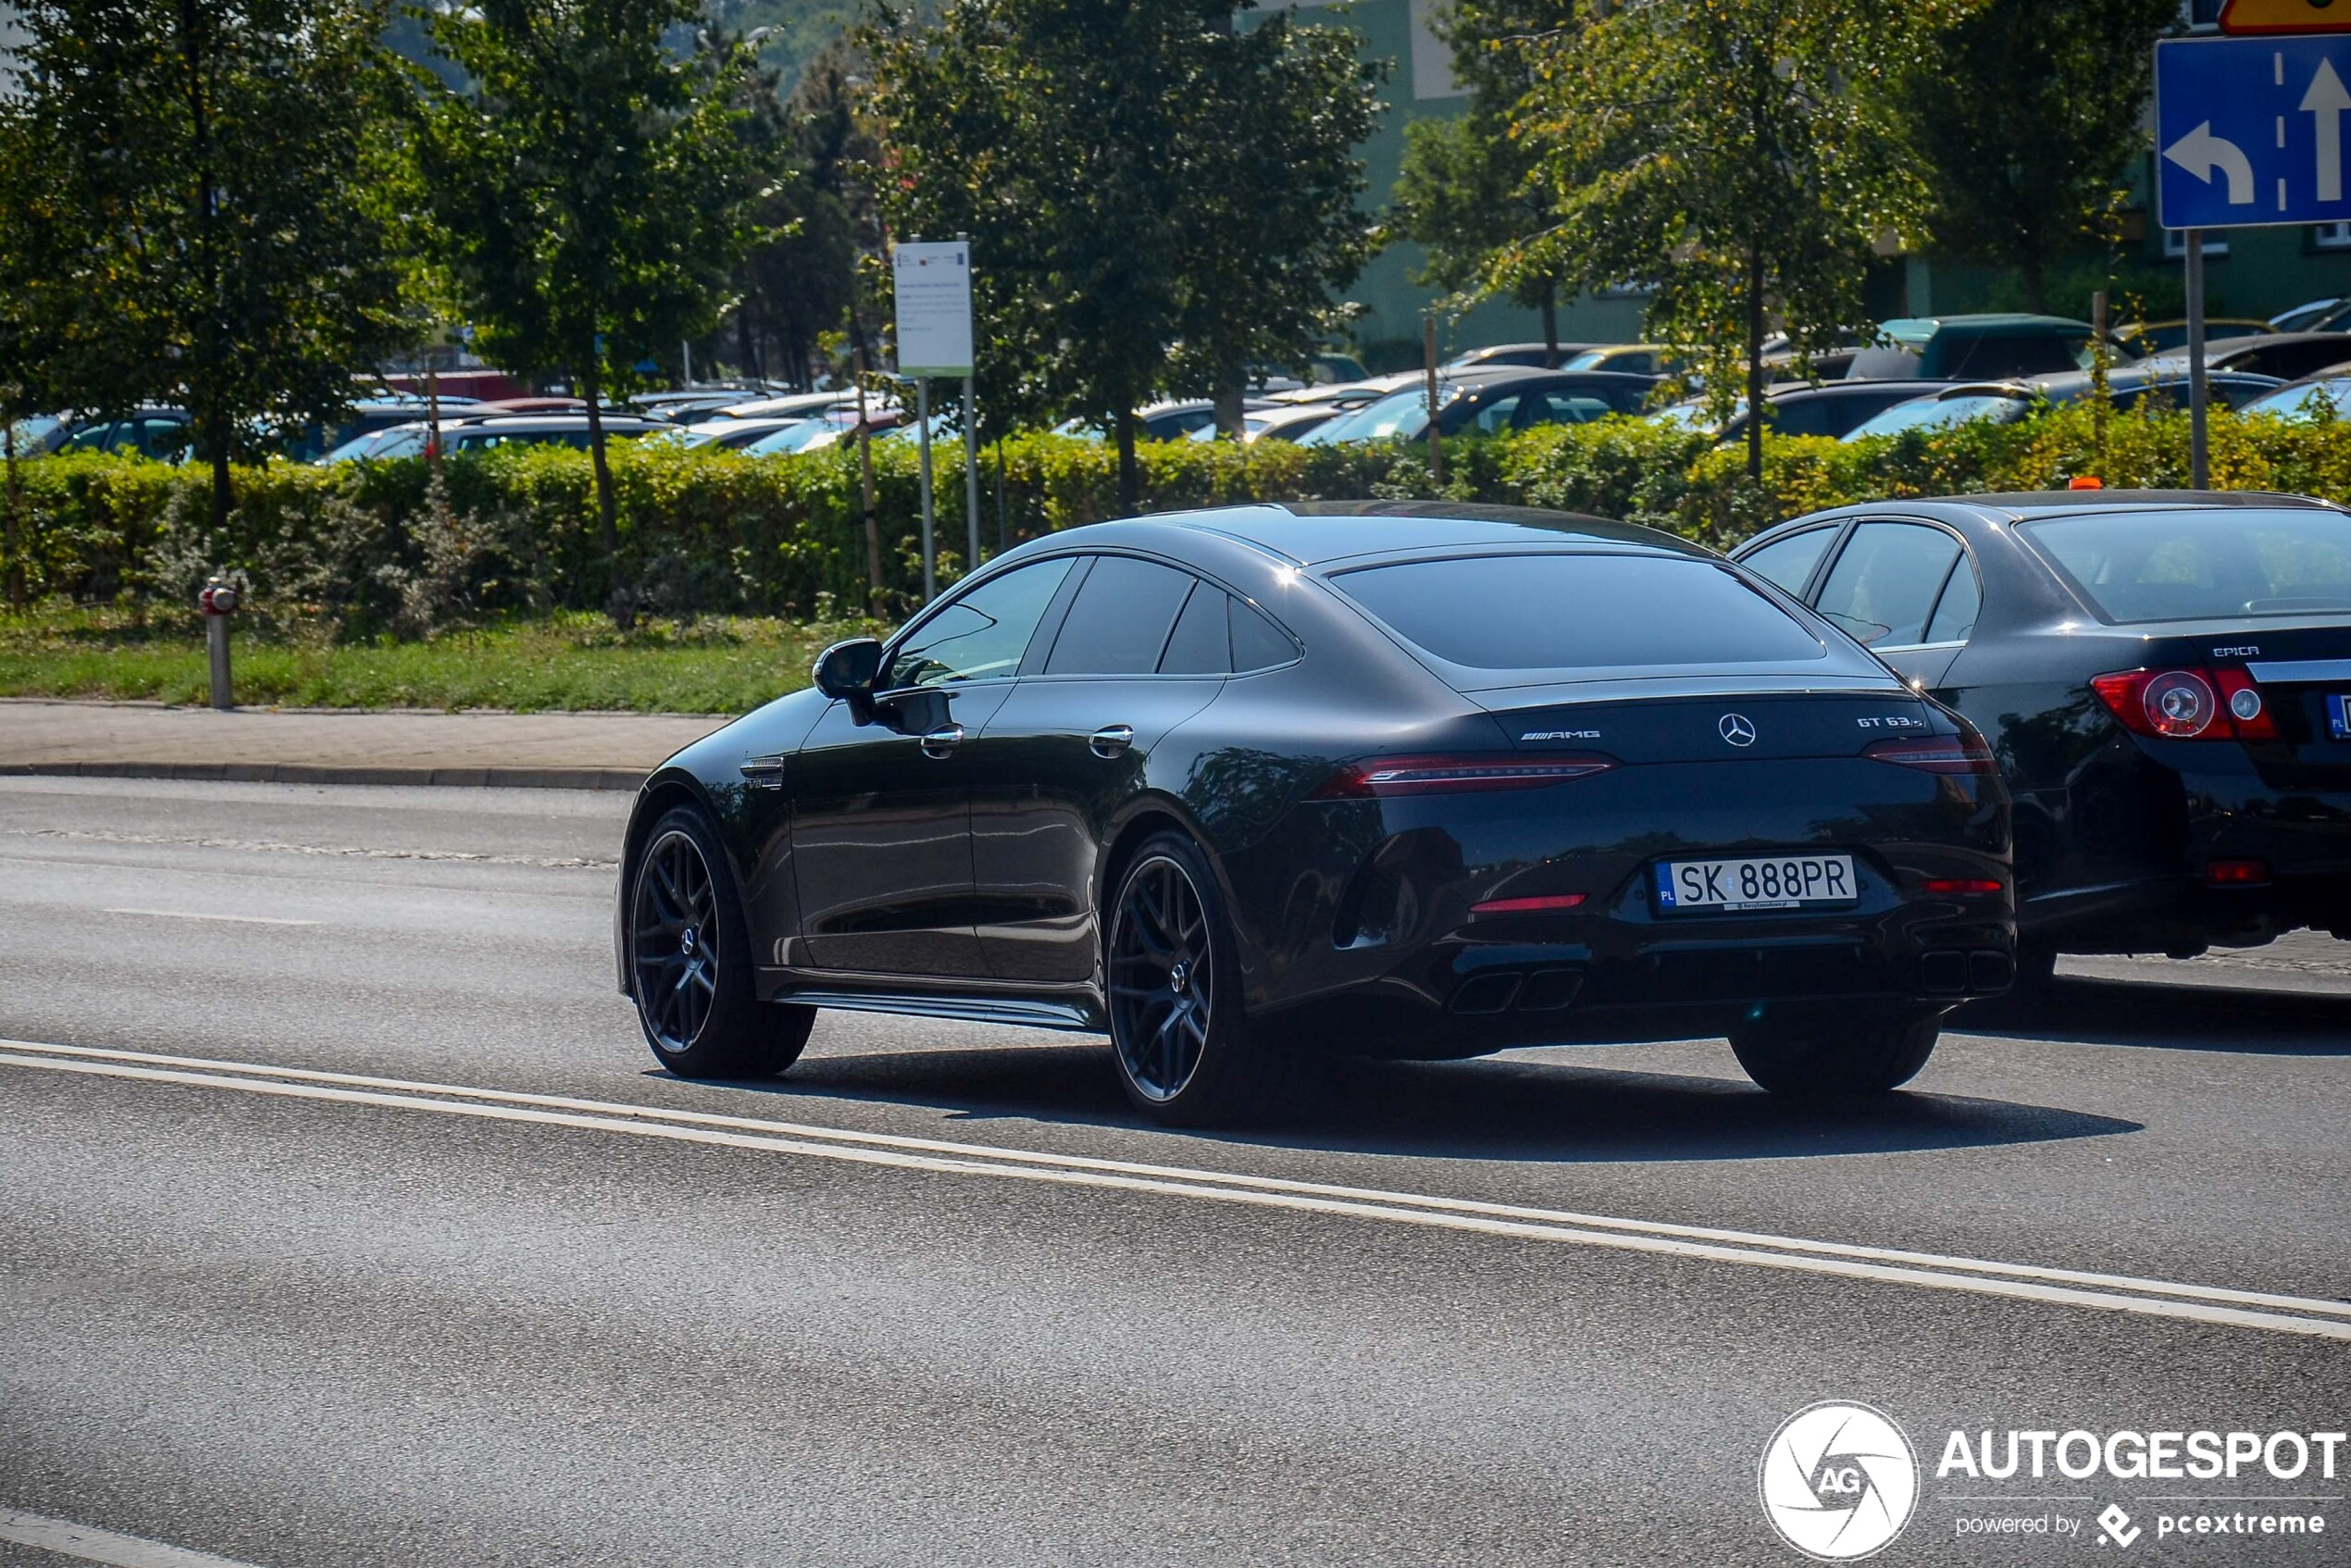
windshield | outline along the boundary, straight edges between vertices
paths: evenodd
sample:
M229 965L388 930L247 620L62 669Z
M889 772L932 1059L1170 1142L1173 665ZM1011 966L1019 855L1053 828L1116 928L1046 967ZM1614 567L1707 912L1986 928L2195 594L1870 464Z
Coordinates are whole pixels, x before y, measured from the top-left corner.
M1426 388L1415 386L1400 389L1301 436L1300 443L1315 445L1396 439L1412 440L1425 432L1428 417ZM1439 408L1446 407L1462 394L1460 385L1441 385L1438 392Z
M1351 570L1334 578L1341 591L1408 641L1445 663L1479 670L1558 670L1819 661L1827 654L1823 642L1774 603L1716 563L1682 557L1582 553L1537 555L1515 554L1409 562Z
M2334 378L2304 385L2281 388L2248 401L2242 408L2243 414L2265 414L2289 418L2315 421L2337 419L2351 412L2351 378Z
M2108 512L2046 518L2025 525L2023 530L2107 621L2121 623L2351 611L2351 517L2332 510L2216 509L2175 512Z
M1871 417L1842 438L1848 442L1913 430L1931 430L1950 429L1984 418L2005 424L2022 418L2029 406L2024 400L2005 394L1984 393L1939 398L1928 397L1899 404Z
M333 464L360 459L381 459L421 454L429 429L426 425L397 426L359 435L329 451L315 461L323 464Z

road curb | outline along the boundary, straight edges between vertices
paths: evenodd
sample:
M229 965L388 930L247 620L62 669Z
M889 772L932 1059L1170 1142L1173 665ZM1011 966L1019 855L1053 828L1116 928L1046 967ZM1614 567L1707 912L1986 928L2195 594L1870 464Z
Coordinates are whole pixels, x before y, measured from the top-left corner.
M77 763L0 764L0 776L131 778L180 781L259 782L290 784L544 789L632 791L642 786L646 770L572 767L401 767L292 764L201 764L109 762Z

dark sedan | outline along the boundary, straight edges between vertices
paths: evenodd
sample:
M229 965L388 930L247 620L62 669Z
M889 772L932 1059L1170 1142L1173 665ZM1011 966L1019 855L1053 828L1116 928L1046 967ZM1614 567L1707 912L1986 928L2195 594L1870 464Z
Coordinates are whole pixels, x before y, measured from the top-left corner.
M1918 1072L1951 1004L2010 982L2013 943L2006 799L1983 740L1825 622L1698 545L1636 527L1517 509L1335 503L1243 507L1100 525L1039 539L991 563L893 637L828 649L816 680L678 753L647 780L627 833L616 930L620 976L658 1059L685 1076L773 1074L795 1060L822 1006L1108 1032L1123 1084L1140 1109L1176 1123L1245 1114L1312 1050L1446 1059L1529 1043L1723 1036L1759 1083L1799 1095L1882 1092Z
M2283 495L2093 492L1880 503L1803 517L1758 537L1735 557L1869 644L1896 670L1974 723L1992 740L2015 803L2018 892L2026 973L2045 977L2059 952L2197 953L2210 945L2252 946L2305 925L2351 939L2351 513Z

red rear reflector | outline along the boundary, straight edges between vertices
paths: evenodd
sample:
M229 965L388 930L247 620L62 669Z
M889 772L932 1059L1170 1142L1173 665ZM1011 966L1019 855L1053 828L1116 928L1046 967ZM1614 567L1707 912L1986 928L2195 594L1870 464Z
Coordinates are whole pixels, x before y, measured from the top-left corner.
M1491 900L1474 904L1470 912L1474 915L1536 913L1574 908L1586 902L1586 895L1580 893Z
M1341 765L1313 794L1316 799L1381 798L1448 792L1540 789L1604 772L1617 765L1614 759L1591 753L1563 753L1535 757L1502 755L1422 755L1377 758Z
M1941 774L1994 776L1998 768L1989 747L1980 735L1969 734L1950 737L1916 737L1883 740L1866 747L1863 754L1872 759Z
M1965 878L1933 878L1922 883L1922 890L1929 895L1952 896L1990 896L2001 891L2004 884L1995 879Z
M2256 859L2219 860L2208 863L2206 877L2207 884L2217 887L2235 887L2263 885L2270 881L2270 871L2267 862Z

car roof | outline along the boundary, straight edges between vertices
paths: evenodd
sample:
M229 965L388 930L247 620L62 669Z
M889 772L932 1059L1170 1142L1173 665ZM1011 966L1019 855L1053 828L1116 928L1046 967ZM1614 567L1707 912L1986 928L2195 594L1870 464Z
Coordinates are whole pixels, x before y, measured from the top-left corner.
M1453 554L1542 547L1631 549L1704 559L1717 559L1715 553L1675 535L1599 517L1527 507L1450 502L1360 500L1266 504L1156 515L1061 530L1036 542L1078 542L1097 548L1128 542L1143 546L1170 528L1238 541L1296 566L1317 567L1338 562L1426 553Z
M2081 491L2008 492L1897 499L1853 504L1789 522L1839 520L1858 515L1922 512L1971 514L1985 521L2019 523L2054 516L2121 512L2168 513L2205 510L2299 510L2341 512L2345 509L2320 499L2282 492L2164 490L2093 489Z
M1901 337L1907 332L1923 335L1940 331L1957 331L1965 333L2010 332L2022 329L2057 332L2087 332L2093 330L2091 324L2078 319L2030 313L1978 313L1932 317L1890 318L1880 325L1889 336Z

